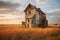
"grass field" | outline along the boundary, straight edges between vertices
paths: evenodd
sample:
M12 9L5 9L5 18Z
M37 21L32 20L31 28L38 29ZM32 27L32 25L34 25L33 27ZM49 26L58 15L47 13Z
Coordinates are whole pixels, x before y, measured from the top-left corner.
M24 28L18 27L21 25L0 25L0 40L60 40L60 28Z

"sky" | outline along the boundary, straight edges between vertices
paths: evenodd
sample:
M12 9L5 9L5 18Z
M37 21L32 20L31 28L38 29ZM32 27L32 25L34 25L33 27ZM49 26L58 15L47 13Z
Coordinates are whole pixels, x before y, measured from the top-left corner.
M46 13L46 16L49 24L57 24L55 23L60 24L60 0L0 0L0 24L20 24L21 22L25 20L24 16L25 18L24 11L25 9L29 3L30 3L38 8L41 8L42 11Z

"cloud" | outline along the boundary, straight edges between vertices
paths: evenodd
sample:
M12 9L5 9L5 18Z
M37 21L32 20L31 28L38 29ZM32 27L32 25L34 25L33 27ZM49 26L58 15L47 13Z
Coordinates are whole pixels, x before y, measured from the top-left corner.
M47 11L47 13L51 13L56 12L54 13L59 12L60 12L60 7L59 9L55 9L53 10Z
M48 11L47 12L47 16L57 16L55 17L59 16L60 18L60 9L56 9Z
M18 24L22 22L23 20L24 22L24 17L25 19L24 14L18 15L14 14L16 15L12 14L0 14L0 24Z
M38 3L42 0L36 0L37 4Z
M54 23L52 24L58 23L56 24L60 24L60 9L54 9L56 10L52 10L47 13L47 17L49 24Z
M4 1L0 1L0 8L15 8L19 6L21 5L17 3L8 2Z
M24 1L27 1L25 0L0 0L1 1L9 2L16 3L20 3Z
M18 3L5 1L0 1L0 24L18 24L22 22L23 20L24 22L24 13L22 12L22 8L20 8L20 4ZM18 8L18 9L17 10L17 8Z
M36 0L36 3L39 4L44 4L45 5L47 3L41 0Z

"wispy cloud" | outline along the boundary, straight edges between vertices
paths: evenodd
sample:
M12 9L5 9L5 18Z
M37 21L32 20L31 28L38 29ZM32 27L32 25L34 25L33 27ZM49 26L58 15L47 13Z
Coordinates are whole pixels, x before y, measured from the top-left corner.
M49 24L51 23L55 24L55 23L59 24L60 22L60 9L54 9L56 10L51 10L47 13L47 17Z
M42 0L36 0L37 4L38 3Z
M6 23L16 23L16 24L21 22L24 21L24 17L25 19L24 15L25 16L23 12L26 7L29 3L36 5L36 6L41 8L43 11L47 12L47 17L50 22L53 22L53 20L57 21L58 20L59 22L60 18L59 19L60 15L60 10L59 12L60 8L60 4L59 6L60 0L0 0L0 23L3 23L1 24ZM58 10L58 8L59 8L59 9ZM51 11L48 11L49 10Z
M38 4L42 4L45 5L47 3L44 1L40 0L36 0L37 5Z
M0 0L1 1L9 2L16 3L20 3L24 1L27 1L25 0Z
M24 22L24 12L23 14L22 10L18 9L16 9L20 7L20 4L19 3L11 2L10 2L6 0L2 0L4 1L0 1L0 24L18 24L22 22L23 20ZM10 1L11 1L12 0L10 0Z
M8 2L4 1L0 1L0 8L15 8L19 6L21 5L17 3Z
M24 21L24 14L21 14L21 15L14 15L14 14L0 14L0 24L3 24L1 22L5 23L4 22L8 22L6 24L9 24L9 23L14 24L15 23L15 24L21 23L22 21ZM14 22L14 23L11 22ZM15 22L15 21L17 21ZM4 22L3 22L4 21ZM17 22L17 23L16 23Z
M60 12L60 7L59 9L56 9L52 10L46 12L48 13L59 12Z

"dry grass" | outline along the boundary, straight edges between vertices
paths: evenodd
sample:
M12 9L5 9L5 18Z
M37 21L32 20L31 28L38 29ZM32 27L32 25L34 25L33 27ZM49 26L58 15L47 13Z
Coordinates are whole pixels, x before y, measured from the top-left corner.
M49 27L53 28L51 27L55 28L59 27L60 29L60 24L55 25L57 24L49 24Z
M16 27L10 26L12 27L0 27L0 40L60 40L60 28L24 28Z

